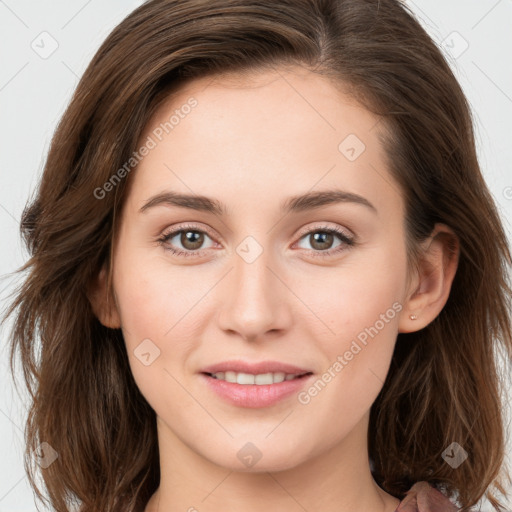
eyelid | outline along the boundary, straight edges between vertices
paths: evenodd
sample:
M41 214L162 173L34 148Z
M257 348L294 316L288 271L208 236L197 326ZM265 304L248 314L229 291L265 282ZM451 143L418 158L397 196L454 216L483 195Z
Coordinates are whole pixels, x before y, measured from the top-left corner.
M203 231L207 234L212 238L222 238L217 235L214 235L210 229L199 224L183 224L164 230L161 235L162 237L182 231L187 229L199 231ZM349 230L345 228L342 228L336 225L334 226L329 226L325 224L328 224L324 222L320 225L310 226L306 226L300 229L297 235L300 239L305 235L310 233L315 230L328 229L335 229L341 232L349 238L355 238L355 235Z
M314 231L320 231L323 229L330 230L334 230L338 231L343 234L348 238L354 239L355 235L349 230L345 228L343 228L338 225L329 226L326 222L322 222L318 225L311 226L311 225L305 227L300 229L297 237L301 238L305 235L309 234Z
M170 228L166 228L161 234L162 237L172 234L176 234L181 231L190 230L199 231L199 232L203 231L207 234L212 238L218 236L213 234L210 229L199 224L186 223L182 225L179 224Z

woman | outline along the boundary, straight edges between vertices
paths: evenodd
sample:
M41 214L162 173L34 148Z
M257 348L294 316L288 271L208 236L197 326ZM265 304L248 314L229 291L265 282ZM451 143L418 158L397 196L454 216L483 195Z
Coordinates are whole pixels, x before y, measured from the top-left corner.
M512 354L509 271L511 258L502 224L478 165L468 103L442 54L404 5L395 0L180 1L151 0L133 12L107 38L84 74L54 136L37 196L24 212L21 226L31 253L27 278L7 313L15 313L10 362L18 352L33 401L27 426L27 459L35 453L54 510L111 511L325 510L330 511L434 512L470 509L484 494L498 511L496 491L504 493L504 433L495 347ZM40 360L34 342L41 338Z

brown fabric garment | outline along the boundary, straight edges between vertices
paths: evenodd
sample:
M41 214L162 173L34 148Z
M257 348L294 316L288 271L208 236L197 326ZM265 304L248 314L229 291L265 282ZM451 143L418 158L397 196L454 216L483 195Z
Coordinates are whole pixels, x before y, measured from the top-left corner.
M395 512L457 512L458 508L444 495L438 490L426 482L418 482L412 486L410 490L406 493L406 497L401 501Z

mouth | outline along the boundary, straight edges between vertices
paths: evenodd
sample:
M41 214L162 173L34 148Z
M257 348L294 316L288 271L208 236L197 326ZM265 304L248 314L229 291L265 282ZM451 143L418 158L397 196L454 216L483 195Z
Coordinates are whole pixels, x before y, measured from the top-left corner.
M272 372L255 374L231 371L213 373L203 372L203 374L215 379L231 383L235 383L241 385L259 385L257 386L277 384L286 381L300 379L312 374L312 372L307 372L298 374L296 373Z
M228 361L223 361L201 369L199 375L209 391L223 402L233 406L250 408L269 407L297 394L313 379L313 373L310 369L279 361L261 361L257 362L239 359Z
M199 374L209 391L224 402L238 407L255 408L269 407L300 392L311 380L314 375L312 371L292 365L275 361L266 361L258 363L250 363L238 360L219 363L203 369Z

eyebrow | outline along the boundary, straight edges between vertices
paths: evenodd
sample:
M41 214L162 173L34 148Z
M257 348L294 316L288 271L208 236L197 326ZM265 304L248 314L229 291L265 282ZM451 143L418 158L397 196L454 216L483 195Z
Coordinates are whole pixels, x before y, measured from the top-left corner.
M281 213L296 213L306 211L339 203L350 203L362 205L366 207L374 213L378 214L377 210L374 205L365 198L357 194L341 190L326 190L322 191L310 192L305 194L291 197L286 200L280 207ZM140 214L151 208L158 206L174 206L212 213L213 214L221 217L227 215L228 211L226 205L215 199L204 196L183 194L170 191L165 191L153 196L146 201L140 209Z

